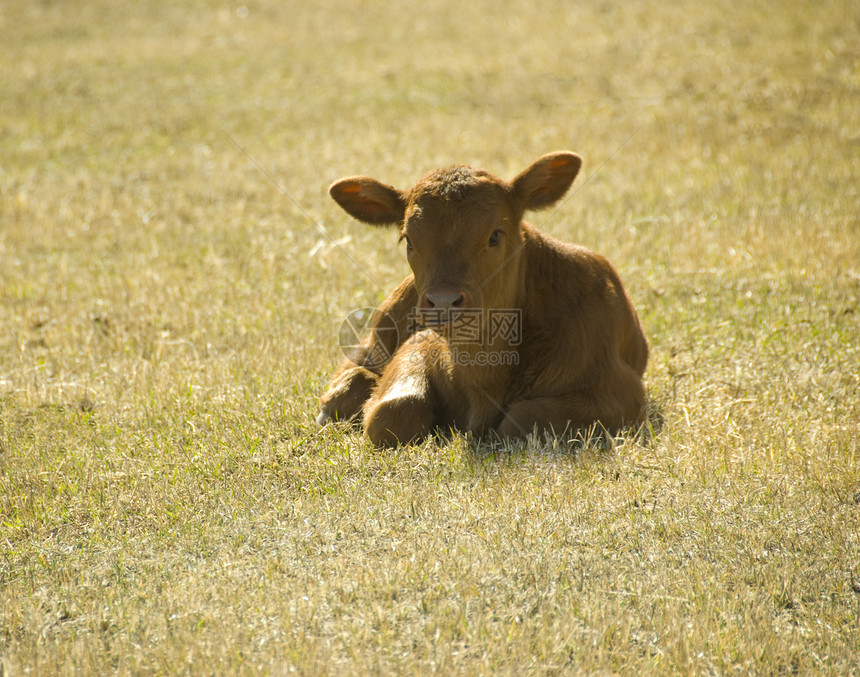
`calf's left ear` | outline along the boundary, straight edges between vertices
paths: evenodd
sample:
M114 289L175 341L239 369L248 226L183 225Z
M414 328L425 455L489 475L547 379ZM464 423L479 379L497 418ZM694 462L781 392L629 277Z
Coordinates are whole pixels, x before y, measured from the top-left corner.
M556 202L566 193L580 169L582 162L581 158L573 152L561 151L544 155L516 177L511 183L515 196L519 199L526 210L539 210L550 206Z
M368 177L358 176L342 179L334 183L329 189L330 195L345 211L358 220L375 225L399 224L404 219L406 203L401 193L397 189Z

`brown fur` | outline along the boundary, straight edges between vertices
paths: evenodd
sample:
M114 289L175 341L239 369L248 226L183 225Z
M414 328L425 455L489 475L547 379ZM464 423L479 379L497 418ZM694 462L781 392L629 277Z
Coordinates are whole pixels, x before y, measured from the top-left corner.
M438 427L521 436L536 430L557 432L586 427L597 421L610 430L642 420L646 393L641 380L649 350L637 316L616 272L605 258L582 247L559 242L522 220L525 210L549 207L565 194L582 164L574 153L562 152L545 155L509 183L483 171L461 166L429 173L410 190L400 191L367 177L351 177L332 184L331 195L351 216L376 225L397 224L407 244L407 256L413 272L380 306L367 341L342 367L321 399L320 423L363 415L364 428L375 445L394 445L418 439ZM519 317L519 335L491 336L490 312ZM463 341L462 326L472 312L481 324L481 341ZM371 358L381 350L392 358L384 362ZM437 323L441 311L451 322Z

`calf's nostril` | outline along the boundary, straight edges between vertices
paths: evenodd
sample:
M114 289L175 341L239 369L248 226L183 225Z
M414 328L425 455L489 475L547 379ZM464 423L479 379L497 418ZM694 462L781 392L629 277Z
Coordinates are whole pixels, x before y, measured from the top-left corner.
M461 292L435 292L425 294L425 307L436 309L453 308L458 308L463 307L466 303L465 295Z

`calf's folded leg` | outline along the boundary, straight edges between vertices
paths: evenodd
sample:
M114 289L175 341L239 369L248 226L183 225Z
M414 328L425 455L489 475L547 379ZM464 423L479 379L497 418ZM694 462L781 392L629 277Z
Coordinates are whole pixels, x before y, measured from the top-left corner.
M435 427L449 422L448 403L440 401L440 397L451 399L448 391L450 387L446 374L447 347L442 339L430 331L423 331L414 335L401 346L383 372L378 384L363 409L365 429L370 440L377 446L395 446L417 440L429 434Z
M372 443L378 446L395 446L411 442L427 435L433 427L435 402L425 373L393 373L387 381L384 375L378 390L364 406L364 420L365 430Z
M631 368L625 365L618 368L612 379L607 379L599 389L572 392L559 396L540 397L512 402L506 409L506 414L497 428L499 435L524 436L534 431L562 433L566 429L585 429L597 421L610 432L614 432L626 425L639 424L644 416L645 392L640 379Z

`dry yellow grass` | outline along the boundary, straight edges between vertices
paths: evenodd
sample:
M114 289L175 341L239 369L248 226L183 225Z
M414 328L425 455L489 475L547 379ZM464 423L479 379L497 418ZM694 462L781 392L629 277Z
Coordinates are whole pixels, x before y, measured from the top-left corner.
M0 385L0 674L211 673L668 674L860 673L860 477L858 393L860 265L860 9L852 2L511 3L427 1L418 12L387 3L51 3L8 1L0 10ZM587 159L574 196L557 212L534 219L546 231L604 252L622 273L653 345L647 380L657 428L649 441L623 436L607 449L568 449L542 438L493 449L456 437L381 454L350 428L315 428L316 397L339 361L336 328L349 310L376 304L407 270L394 235L351 223L326 196L326 185L345 174L368 173L400 186L439 166L468 161L508 178L544 152L566 147Z

